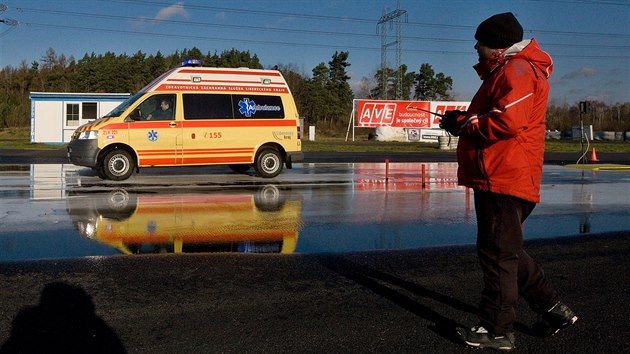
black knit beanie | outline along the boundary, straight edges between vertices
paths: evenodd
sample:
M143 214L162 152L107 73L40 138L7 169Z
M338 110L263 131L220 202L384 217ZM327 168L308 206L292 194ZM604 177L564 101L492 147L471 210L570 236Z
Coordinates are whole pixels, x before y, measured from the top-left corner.
M509 47L515 43L522 41L523 37L523 28L515 17L510 11L506 13L496 14L485 20L478 26L475 35L475 39L484 45L490 48L495 49L505 48Z

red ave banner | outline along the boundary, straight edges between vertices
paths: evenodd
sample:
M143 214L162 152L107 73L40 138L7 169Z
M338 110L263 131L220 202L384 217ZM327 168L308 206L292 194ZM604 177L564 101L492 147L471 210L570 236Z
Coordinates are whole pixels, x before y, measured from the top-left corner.
M356 126L361 127L374 127L385 126L409 128L439 128L440 118L426 111L430 111L438 114L442 114L448 110L460 110L465 111L468 106L469 102L443 102L421 101L400 101L378 100L355 100L355 114Z

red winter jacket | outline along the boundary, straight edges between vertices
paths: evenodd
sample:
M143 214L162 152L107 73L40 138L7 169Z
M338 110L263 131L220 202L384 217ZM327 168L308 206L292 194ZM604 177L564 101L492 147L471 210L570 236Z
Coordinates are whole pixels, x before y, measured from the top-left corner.
M537 203L540 199L540 183L542 172L545 138L545 119L549 88L547 80L551 74L553 66L551 57L540 48L534 39L520 42L509 48L499 56L473 66L483 82L473 99L465 116L460 116L457 121L460 128L457 154L459 166L458 171L458 180L460 185L491 192L513 196Z

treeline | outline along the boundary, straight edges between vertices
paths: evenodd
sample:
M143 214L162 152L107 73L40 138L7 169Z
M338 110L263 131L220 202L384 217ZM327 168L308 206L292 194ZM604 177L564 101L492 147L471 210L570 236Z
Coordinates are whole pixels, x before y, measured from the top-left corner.
M104 54L86 53L79 61L72 57L68 58L64 54L58 55L51 47L39 61L33 61L30 66L23 62L18 68L6 67L0 71L0 128L27 126L30 121L30 111L29 92L78 92L101 93L134 93L169 69L179 65L186 59L202 59L205 66L263 68L257 56L235 50L229 50L222 53L204 54L197 48L183 50L167 56L158 52L154 55L148 55L139 51L131 56L124 54L120 55L110 52Z
M86 54L80 59L58 55L51 47L41 59L28 65L24 61L18 68L6 67L0 71L0 127L28 126L29 122L29 92L134 93L167 70L179 65L186 59L201 59L206 67L246 67L254 69L263 69L259 58L248 51L228 50L221 53L203 53L197 48L185 49L166 56L161 53L148 55L140 51L130 56L108 52L104 54ZM352 110L352 100L356 96L351 89L347 70L350 65L348 52L334 52L328 63L321 62L308 74L301 72L294 66L281 64L273 66L283 73L295 97L298 110L307 123L334 129L346 125ZM378 70L374 78L364 78L362 85L365 89L360 98L409 99L411 92L416 99L449 99L448 93L452 85L452 80L440 73L435 75L430 65L423 64L418 74L407 71L407 66L403 65L397 70L387 68Z
M271 66L264 67L257 56L248 51L228 50L218 53L203 53L197 48L185 49L166 56L159 52L148 55L140 51L131 55L108 52L104 54L87 53L80 59L58 55L51 47L39 61L34 61L29 65L24 61L17 69L9 66L0 70L0 128L29 126L30 120L29 92L134 93L167 70L177 66L186 59L201 59L206 67L246 67L254 69L271 68ZM429 63L420 64L418 72L409 71L406 64L397 69L383 68L376 71L374 77L362 79L355 92L350 88L348 70L350 66L349 52L334 52L329 62L320 62L308 75L291 64L280 64L273 66L283 73L294 95L299 112L309 125L317 125L325 128L336 129L347 126L352 108L352 98L420 100L450 100L453 80L442 73L435 73ZM582 119L587 124L593 124L595 130L630 131L630 103L609 106L598 102L591 102L591 109L581 116L577 106L551 104L548 111L548 129L568 131Z
M571 132L572 127L578 126L582 123L586 125L593 125L593 131L605 131L626 132L630 131L630 102L616 104L611 106L601 102L595 101L589 101L586 112L580 112L578 105L559 104L552 102L549 104L547 112L547 127L551 130L557 130L563 132Z

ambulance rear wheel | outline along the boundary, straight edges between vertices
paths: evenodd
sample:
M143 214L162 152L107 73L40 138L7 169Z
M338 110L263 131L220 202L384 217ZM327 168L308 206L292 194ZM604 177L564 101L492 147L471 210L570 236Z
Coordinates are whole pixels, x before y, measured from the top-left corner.
M127 151L123 150L113 150L107 154L103 160L102 167L104 175L109 179L117 181L124 180L130 177L135 168L135 161Z
M255 160L254 167L258 175L264 178L271 178L276 176L282 171L283 167L283 159L280 153L277 149L268 147L260 150L257 155Z

